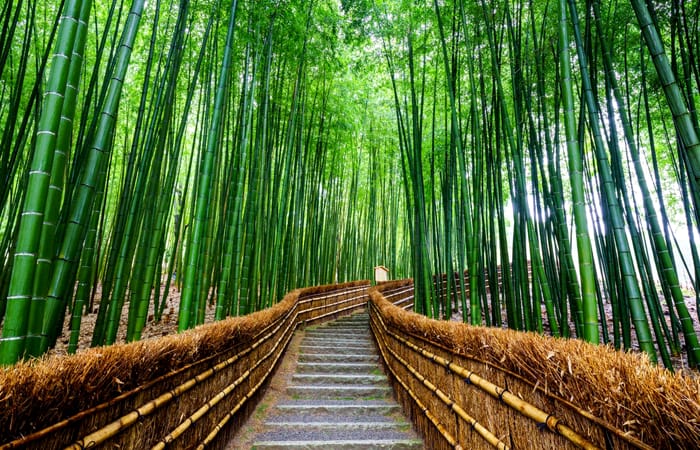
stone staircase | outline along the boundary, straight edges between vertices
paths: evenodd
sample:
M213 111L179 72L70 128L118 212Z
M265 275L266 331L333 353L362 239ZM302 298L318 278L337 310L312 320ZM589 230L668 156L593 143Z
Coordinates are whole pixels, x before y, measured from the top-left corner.
M299 345L299 356L295 371L283 395L265 411L260 430L253 439L252 449L423 449L423 444L401 413L400 407L393 398L387 378L379 366L377 350L370 336L367 313L360 313L319 326L307 328Z

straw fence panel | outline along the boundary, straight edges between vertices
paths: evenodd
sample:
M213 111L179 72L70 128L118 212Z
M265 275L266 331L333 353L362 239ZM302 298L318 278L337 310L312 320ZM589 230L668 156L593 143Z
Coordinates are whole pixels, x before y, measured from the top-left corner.
M521 449L562 448L700 448L700 384L697 379L672 374L649 363L640 355L623 353L573 340L554 339L533 334L470 326L453 322L435 321L404 310L412 298L411 280L380 285L370 290L370 314L372 328L399 399L424 437L428 448L517 448Z
M273 307L250 315L205 325L178 335L128 344L88 350L77 355L23 363L0 372L0 449L35 448L40 449L97 447L146 448L221 448L252 412L297 326L331 319L354 311L367 305L368 280L337 285L320 286L292 291Z

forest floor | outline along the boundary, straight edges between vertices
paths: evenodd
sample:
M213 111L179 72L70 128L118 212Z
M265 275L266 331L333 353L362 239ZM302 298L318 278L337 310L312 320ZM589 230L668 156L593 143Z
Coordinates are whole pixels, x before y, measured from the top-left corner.
M147 322L142 333L142 339L156 338L177 333L178 326L177 317L181 293L174 284L170 289L166 306L161 321L155 322L153 315L153 301L151 304ZM93 311L83 316L78 347L78 351L89 348L97 316L97 304L96 304ZM63 335L59 338L55 347L48 353L55 355L66 355L70 333L70 317L66 317ZM116 343L125 343L129 306L129 302L125 302L122 312L121 321L118 331ZM690 315L693 320L696 333L700 336L700 322L698 318L698 311L694 296L688 295L685 299ZM675 369L688 373L692 376L700 376L700 372L693 370L689 370L685 353L671 358ZM612 306L606 302L605 307L610 338L612 341ZM214 321L215 305L207 303L205 323ZM550 332L545 310L542 308L543 325L546 335ZM665 320L670 328L670 317L668 309L664 302L663 307ZM461 311L453 311L452 320L462 321ZM632 335L632 350L638 350L637 340L633 330ZM98 302L101 297L102 293L98 287L95 298ZM575 334L573 323L569 323L569 329ZM505 310L502 314L502 323L506 323ZM684 342L682 336L681 346Z
M153 298L150 303L147 321L142 332L141 340L157 338L178 332L178 314L181 292L174 283L169 290L167 302L160 321L154 321L153 304ZM82 317L78 347L78 352L91 347L91 341L97 317L99 302L102 296L101 287L97 287L95 295L95 304L93 310ZM67 354L70 332L70 317L68 314L64 323L63 334L58 340L55 347L51 350L49 354L63 355ZM126 301L123 307L117 335L116 344L125 343L130 302ZM206 304L205 323L214 322L215 305Z

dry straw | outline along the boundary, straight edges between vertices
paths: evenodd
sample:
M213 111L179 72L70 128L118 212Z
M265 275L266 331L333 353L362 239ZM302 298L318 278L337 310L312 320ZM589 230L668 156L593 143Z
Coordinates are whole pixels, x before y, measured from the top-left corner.
M402 358L393 350L387 346L384 340L384 335L387 331L380 317L376 317L382 330L380 333L375 332L383 359L387 361L387 354L391 354L393 358L406 368L409 372L438 397L441 401L464 421L490 445L499 450L509 450L508 446L494 435L491 431L481 424L473 417L429 380ZM452 436L438 420L434 420L431 413L431 421L442 435L450 446L456 449L461 447L454 437ZM429 410L410 389L389 364L390 370L397 380L410 395L418 406L428 415Z
M198 365L214 366L229 357L231 350L248 346L296 307L300 297L309 297L340 289L356 290L368 286L367 280L339 285L330 285L296 290L287 294L284 299L271 308L245 316L204 325L180 334L133 343L90 349L73 356L53 356L19 363L14 366L0 370L0 445L19 438L10 448L51 435L56 431L100 412L119 409L118 404L128 397L133 398L151 386L166 383L175 375ZM354 299L346 299L342 309L349 310L363 304L367 298L356 294ZM312 320L319 314L313 313L308 319Z
M642 354L620 352L605 346L596 346L577 340L556 339L535 334L472 326L453 322L437 321L398 308L383 299L380 291L396 289L410 285L409 281L389 284L370 290L370 296L388 327L403 335L428 342L455 355L478 362L527 383L532 387L558 402L563 402L582 416L607 428L619 436L629 437L628 441L633 447L637 443L655 448L700 448L700 379L681 374L675 374L654 365Z

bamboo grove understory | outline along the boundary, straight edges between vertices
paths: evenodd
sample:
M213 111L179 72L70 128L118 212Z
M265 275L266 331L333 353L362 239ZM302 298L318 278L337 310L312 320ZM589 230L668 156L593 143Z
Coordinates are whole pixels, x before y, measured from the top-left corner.
M370 277L373 265L389 266L393 278L414 277L417 311L428 316L607 343L623 349L638 348L669 369L681 354L684 366L700 365L697 322L699 254L695 243L700 222L700 125L696 105L700 100L700 3L696 0L512 0L508 1L268 0L135 0L128 2L6 0L0 3L0 271L1 365L41 355L54 346L68 324L69 353L76 351L84 315L96 314L92 346L116 342L123 310L128 312L126 340L139 340L144 326L170 313L173 289L179 290L178 327L181 331L203 323L209 310L217 320L266 308L292 288Z

